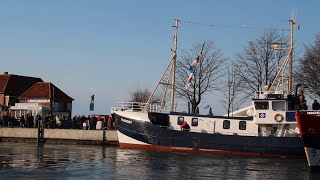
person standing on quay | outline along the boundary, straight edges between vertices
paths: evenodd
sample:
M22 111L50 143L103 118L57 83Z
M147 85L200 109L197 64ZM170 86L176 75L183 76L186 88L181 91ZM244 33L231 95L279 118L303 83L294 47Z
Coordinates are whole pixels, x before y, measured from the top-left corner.
M38 113L35 119L36 121L36 127L41 126L41 122L42 118L39 113Z
M4 115L0 116L0 127L3 127L3 116Z
M26 119L26 123L28 128L32 128L32 125L33 121L30 115L31 114L27 114L25 117Z
M89 130L90 128L91 123L90 122L91 118L89 114L88 117L86 121L86 130Z
M112 117L113 116L109 115L108 122L108 128L112 130L113 130L113 125L112 120L113 122Z
M81 124L80 128L81 126L81 129L84 129L84 125L86 124L86 118L83 114L80 119Z
M20 118L20 127L25 127L25 116L23 114Z
M91 129L96 130L96 125L98 120L96 116L92 116L94 117L91 119L93 119L92 122L93 122L92 126L93 128Z
M8 127L8 116L7 115L3 115L3 119L2 117L3 123L3 127Z

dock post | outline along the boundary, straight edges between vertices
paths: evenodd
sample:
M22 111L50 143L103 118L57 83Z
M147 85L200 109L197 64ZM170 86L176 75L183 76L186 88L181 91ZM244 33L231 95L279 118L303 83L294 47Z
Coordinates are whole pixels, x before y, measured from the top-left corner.
M103 145L105 143L106 139L106 131L107 130L103 129Z
M37 140L38 148L40 145L41 131L40 126L40 120L37 120L38 133Z

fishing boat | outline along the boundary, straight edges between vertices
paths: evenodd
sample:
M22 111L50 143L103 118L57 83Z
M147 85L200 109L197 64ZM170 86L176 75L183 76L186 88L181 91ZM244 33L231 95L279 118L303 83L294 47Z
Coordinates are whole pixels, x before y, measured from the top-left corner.
M320 171L320 113L319 111L309 112L300 112L298 111L295 115L299 128L302 140L303 140L304 144L305 153L307 158L308 164L311 171Z
M299 135L297 122L294 115L299 106L297 99L297 94L292 92L292 62L293 40L293 31L294 21L290 19L291 29L291 38L288 54L271 85L266 86L264 92L257 92L251 102L251 106L244 108L233 113L233 117L223 116L206 115L192 114L180 112L174 112L175 71L177 43L177 36L179 20L176 20L174 39L175 43L173 51L173 55L164 73L170 68L168 79L164 80L162 75L157 85L147 103L129 102L123 103L118 107L113 109L118 135L120 148L129 148L171 152L188 153L220 154L280 157L278 156L295 157L304 157L303 143ZM159 109L150 103L150 99L159 85L165 85L165 94L168 87L171 87L171 104L169 113L162 112L162 101ZM289 69L289 77L283 73ZM183 124L188 124L189 128L183 128ZM273 48L278 48L276 43ZM291 67L286 68L287 64Z

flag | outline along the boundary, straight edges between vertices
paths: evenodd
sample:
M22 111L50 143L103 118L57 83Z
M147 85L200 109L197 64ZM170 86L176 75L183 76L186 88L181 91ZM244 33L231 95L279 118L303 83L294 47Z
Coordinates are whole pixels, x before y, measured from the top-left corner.
M199 57L200 59L199 55L196 59L196 60L193 61L191 65L192 69L193 67L194 69L199 61Z
M191 64L189 68L190 73L189 76L189 77L186 83L185 88L186 89L188 89L190 85L192 78L193 74L194 75L196 68L197 65L199 61L200 57L201 56L197 56L197 57ZM204 43L201 49L200 53L202 56L202 53L205 43Z
M185 88L188 89L190 85L192 78L192 77L194 73L190 73L189 77L186 83Z
M89 106L90 110L90 111L94 111L94 95L92 95L91 97L90 108Z

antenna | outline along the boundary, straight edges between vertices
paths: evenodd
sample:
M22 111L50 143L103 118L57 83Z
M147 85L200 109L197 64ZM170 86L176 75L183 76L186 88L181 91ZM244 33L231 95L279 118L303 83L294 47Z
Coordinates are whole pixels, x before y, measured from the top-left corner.
M292 10L291 17L291 21L292 19L295 23L297 16L297 8L293 8Z

